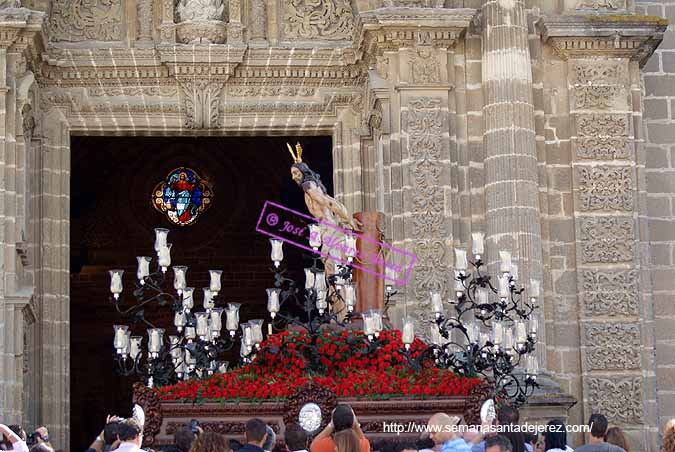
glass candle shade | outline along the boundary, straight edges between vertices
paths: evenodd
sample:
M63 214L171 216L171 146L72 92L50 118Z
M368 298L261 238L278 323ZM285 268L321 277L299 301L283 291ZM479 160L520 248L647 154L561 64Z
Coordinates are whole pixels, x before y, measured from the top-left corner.
M268 299L267 302L267 309L270 314L273 319L279 311L280 307L279 295L282 289L278 288L268 288L266 290Z
M229 331L236 331L239 327L239 311L241 304L237 303L229 303L226 307L225 313L226 315L226 329Z
M186 273L189 267L183 266L173 266L174 276L174 289L180 293L184 289L186 288Z
M221 282L222 274L222 270L209 270L210 279L209 288L212 292L216 294L221 291L222 286Z
M149 268L151 260L151 258L147 256L137 256L137 261L138 265L137 270L137 279L143 284L145 277L149 276L150 272Z

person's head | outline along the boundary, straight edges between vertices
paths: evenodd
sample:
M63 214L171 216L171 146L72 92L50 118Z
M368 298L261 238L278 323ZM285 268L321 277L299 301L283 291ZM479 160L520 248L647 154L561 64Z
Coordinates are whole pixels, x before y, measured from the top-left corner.
M188 426L182 426L175 431L174 436L174 443L180 452L188 452L192 445L195 440L196 436Z
M509 405L501 405L497 411L497 420L500 425L517 425L519 422L519 413L517 409Z
M18 436L22 441L26 441L27 440L27 436L25 431L21 428L21 426L13 424L14 425L8 425L7 427Z
M54 449L52 448L47 444L43 442L42 442L35 445L30 448L29 452L54 452Z
M139 423L135 419L131 418L123 421L119 423L118 428L118 437L121 442L131 442L135 444L140 447L142 440L142 429Z
M308 439L307 434L304 429L297 424L289 424L286 428L284 436L287 450L291 452L303 450L308 450Z
M592 414L589 419L588 424L590 428L590 443L604 442L604 438L608 427L608 420L604 415L600 414Z
M626 452L630 452L630 447L627 439L624 433L621 428L617 427L608 428L605 437L606 442L617 446L624 449Z
M537 441L537 435L533 433L531 433L525 432L524 435L525 442L529 444L534 448Z
M456 416L450 416L444 413L435 413L430 419L428 423L430 430L430 436L436 445L444 443L457 437L457 432L450 428L452 426L456 426L460 419Z
M235 439L230 439L229 442L229 449L227 449L231 452L235 452L239 450L243 445L241 442Z
M245 432L246 442L261 447L264 443L266 439L267 435L267 425L261 420L257 418L253 418L246 422L245 428Z
M269 425L266 425L266 438L262 446L263 450L270 452L274 448L276 441L276 435L273 430Z
M345 429L338 432L333 435L333 439L335 444L335 452L360 452L360 448L358 440L355 434L352 429Z
M335 408L332 414L332 420L334 432L338 432L344 430L352 428L354 423L354 414L351 407L346 404L338 404Z
M545 451L556 448L564 450L566 447L567 440L565 426L564 422L558 419L555 419L548 422L547 426L548 426L544 434L545 442Z
M675 419L671 419L671 420L667 422L664 428L663 435L663 441L662 452L675 452Z
M205 432L197 436L188 452L221 452L228 451L229 444L223 435L213 432Z
M464 432L462 436L465 441L469 444L477 444L481 442L483 438L483 436L481 432L477 429L469 429Z
M103 430L103 438L106 445L111 445L118 440L118 432L120 421L115 420L106 424Z
M491 437L490 437L485 440L485 452L509 452L513 451L511 443L508 438L502 435L496 435Z
M296 163L291 166L291 176L294 181L300 186L305 182L314 182L324 193L328 192L322 183L320 179L320 175L316 172L311 169L306 163L302 162L300 163Z

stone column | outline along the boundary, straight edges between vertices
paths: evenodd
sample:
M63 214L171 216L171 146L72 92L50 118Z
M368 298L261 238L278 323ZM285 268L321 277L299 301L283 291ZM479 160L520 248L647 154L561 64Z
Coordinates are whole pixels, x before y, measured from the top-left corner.
M541 280L541 241L536 148L532 94L532 71L529 50L526 5L522 0L487 0L482 6L483 48L483 68L484 122L486 219L488 247L488 263L494 263L498 258L498 250L506 250L512 253L514 263L519 264L519 280L521 285L528 286L531 277Z
M137 9L138 31L137 40L144 43L148 43L152 42L152 33L154 21L153 14L153 0L137 0Z

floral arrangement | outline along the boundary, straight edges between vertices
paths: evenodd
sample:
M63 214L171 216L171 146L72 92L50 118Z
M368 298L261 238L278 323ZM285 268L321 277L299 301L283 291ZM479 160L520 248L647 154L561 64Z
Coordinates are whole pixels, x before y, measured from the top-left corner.
M333 331L326 329L318 335L313 336L301 331L286 331L271 335L264 341L252 362L225 373L218 373L207 378L188 380L156 389L162 401L204 402L271 401L285 399L310 380L332 391L339 397L377 398L381 399L404 396L419 398L443 396L466 396L481 380L476 378L460 377L450 371L436 368L431 362L415 370L407 360L418 358L427 347L420 339L415 339L406 357L399 330L385 330L380 333L378 348L374 351L369 350L368 343L362 332L350 331ZM318 360L319 366L311 366L321 371L309 372L307 364L308 360Z

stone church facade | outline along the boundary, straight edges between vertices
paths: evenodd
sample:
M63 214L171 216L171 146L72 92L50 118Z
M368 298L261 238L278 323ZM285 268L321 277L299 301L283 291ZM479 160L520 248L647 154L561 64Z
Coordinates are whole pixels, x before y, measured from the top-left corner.
M675 176L675 37L662 16L675 17L675 4L626 0L385 0L0 0L0 216L0 421L48 425L56 444L69 448L69 360L69 340L69 244L70 136L82 135L166 136L287 135L331 135L333 142L335 193L353 211L377 210L386 213L385 235L391 244L414 252L418 259L411 280L396 299L392 317L399 321L404 309L425 318L430 288L452 294L452 248L469 246L472 231L487 233L489 262L494 263L498 249L509 249L520 266L520 280L542 279L545 292L540 362L547 375L578 402L569 411L568 423L580 424L597 410L628 431L635 451L657 451L659 426L675 415L675 224L673 220Z

